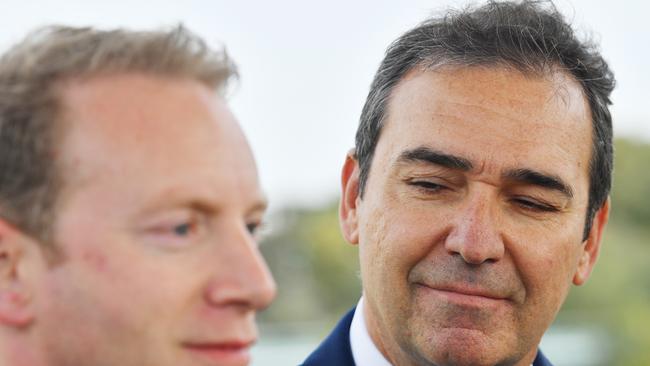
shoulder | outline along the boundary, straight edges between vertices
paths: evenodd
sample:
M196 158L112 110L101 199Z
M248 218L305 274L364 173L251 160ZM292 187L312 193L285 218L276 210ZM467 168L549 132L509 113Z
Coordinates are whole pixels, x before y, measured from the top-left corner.
M342 366L355 366L351 350L349 336L349 331L355 309L353 308L340 320L334 329L329 335L307 359L303 362L302 366L329 366L333 365Z

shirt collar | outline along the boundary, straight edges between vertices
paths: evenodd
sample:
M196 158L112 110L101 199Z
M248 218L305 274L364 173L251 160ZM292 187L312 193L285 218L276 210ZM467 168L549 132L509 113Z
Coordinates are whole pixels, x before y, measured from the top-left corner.
M380 352L372 340L368 332L363 309L363 297L361 297L355 310L349 332L351 349L354 361L357 366L391 366L391 365Z

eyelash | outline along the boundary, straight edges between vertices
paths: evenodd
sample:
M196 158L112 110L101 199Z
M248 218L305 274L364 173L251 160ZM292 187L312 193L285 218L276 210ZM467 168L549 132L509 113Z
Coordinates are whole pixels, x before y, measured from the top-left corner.
M543 212L556 212L559 210L554 206L537 202L530 199L519 197L514 197L513 202L522 208L530 211ZM427 181L410 181L409 184L418 188L426 191L429 193L434 193L438 192L442 190L448 189L448 187L433 182Z
M428 192L438 192L442 190L447 189L447 187L433 182L427 181L410 181L409 184L416 187L420 189L426 190Z
M526 210L542 212L555 212L559 210L551 205L536 202L529 199L523 198L514 198L513 201L518 205Z
M198 223L196 221L192 221L173 226L171 231L176 235L183 236L190 235L192 230L197 230ZM263 223L253 222L246 224L246 229L250 235L255 236L260 230L263 225Z

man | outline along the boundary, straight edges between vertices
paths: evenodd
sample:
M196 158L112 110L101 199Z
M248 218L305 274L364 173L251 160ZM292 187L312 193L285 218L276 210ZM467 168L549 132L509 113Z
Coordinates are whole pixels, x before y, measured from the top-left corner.
M373 82L361 118L354 151L347 156L342 172L341 227L346 240L359 246L363 296L356 309L345 316L333 332L303 365L375 366L392 365L551 365L538 349L540 339L554 319L572 284L581 285L587 280L598 255L602 232L609 214L608 196L612 166L611 118L607 107L615 80L607 65L592 45L580 42L551 3L525 1L521 2L495 2L430 19L400 37L389 48Z
M244 136L221 95L229 79L235 75L234 66L224 53L209 51L204 42L181 27L168 32L101 31L85 28L49 27L36 32L10 50L0 61L0 340L0 364L10 366L110 366L247 365L250 347L256 339L255 312L267 306L274 296L275 285L256 246L255 235L266 205L259 184L253 157Z

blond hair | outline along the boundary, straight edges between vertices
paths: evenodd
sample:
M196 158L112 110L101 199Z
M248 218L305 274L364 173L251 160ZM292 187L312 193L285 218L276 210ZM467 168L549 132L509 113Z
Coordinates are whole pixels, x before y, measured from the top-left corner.
M7 51L0 59L0 216L20 229L41 239L46 239L51 228L53 210L58 189L62 181L53 157L61 111L57 87L67 80L119 73L142 73L155 76L193 79L222 94L230 80L237 77L236 68L225 52L211 50L201 38L180 25L170 30L156 31L102 30L61 26L49 26L38 29Z

